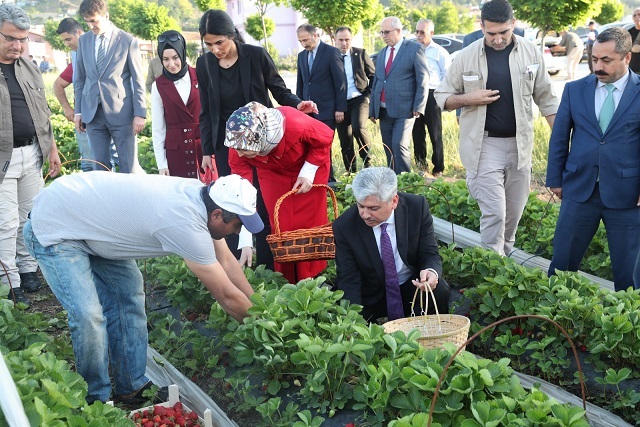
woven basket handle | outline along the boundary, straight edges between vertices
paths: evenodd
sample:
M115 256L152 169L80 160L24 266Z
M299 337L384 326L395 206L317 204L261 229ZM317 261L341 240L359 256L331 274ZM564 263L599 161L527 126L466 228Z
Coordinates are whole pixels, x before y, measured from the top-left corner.
M417 287L411 304L411 313L412 317L415 316L414 308L416 297L420 292L419 302L422 314L426 315L428 310L429 302L429 293L433 302L436 315L438 320L439 325L441 321L436 301L433 291L429 285L424 286L428 291L424 291ZM423 292L426 292L425 299L425 304L423 308L422 295ZM425 326L426 324L426 316L425 318Z
M290 190L281 196L276 202L274 212L274 216L275 234L279 236L281 235L279 220L279 209L285 198L293 194L296 194L298 190ZM322 187L329 191L332 201L334 213L334 218L338 218L338 209L337 200L334 192L332 188L327 185L323 184L312 184L312 188L318 188Z

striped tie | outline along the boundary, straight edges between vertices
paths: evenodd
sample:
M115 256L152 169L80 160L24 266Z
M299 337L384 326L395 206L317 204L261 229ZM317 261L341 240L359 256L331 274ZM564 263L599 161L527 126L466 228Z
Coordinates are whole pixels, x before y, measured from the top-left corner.
M100 37L100 42L98 50L97 55L96 61L97 69L99 73L103 71L105 56L105 49L104 45L105 41L105 37L103 33L102 35L98 36Z

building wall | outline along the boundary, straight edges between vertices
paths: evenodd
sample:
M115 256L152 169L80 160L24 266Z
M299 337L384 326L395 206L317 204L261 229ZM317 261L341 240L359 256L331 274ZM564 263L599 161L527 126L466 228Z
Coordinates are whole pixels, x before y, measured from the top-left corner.
M278 50L280 56L285 56L293 54L297 54L300 50L300 46L297 40L296 33L297 27L306 21L300 13L288 7L280 6L272 7L267 11L267 16L274 20L276 27L274 34L269 38L269 42L273 44ZM230 16L247 43L258 45L262 44L248 35L245 30L246 17L258 12L252 2L243 0L227 0L227 12Z

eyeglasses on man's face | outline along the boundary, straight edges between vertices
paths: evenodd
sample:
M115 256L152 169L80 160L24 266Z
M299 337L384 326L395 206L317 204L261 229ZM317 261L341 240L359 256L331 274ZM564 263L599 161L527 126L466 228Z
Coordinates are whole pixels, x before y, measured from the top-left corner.
M417 30L416 29L415 34L421 35L425 35L426 33L425 31L421 30Z
M379 32L380 35L383 36L387 36L391 33L398 30L399 29L393 29L391 30L384 30Z
M14 43L17 41L21 43L22 44L26 43L30 41L30 39L29 37L19 38L14 38L16 37L6 35L0 32L0 36L1 34L5 40L9 43Z

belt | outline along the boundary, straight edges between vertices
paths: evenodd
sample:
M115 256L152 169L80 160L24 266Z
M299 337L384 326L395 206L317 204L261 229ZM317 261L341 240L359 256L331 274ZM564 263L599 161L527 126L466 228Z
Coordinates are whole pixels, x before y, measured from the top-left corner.
M35 134L32 138L25 140L14 140L13 147L14 148L18 148L30 145L36 142L37 141L37 137Z
M499 134L494 132L488 131L485 130L483 134L485 137L500 138L514 138L517 136L515 135L511 135Z

